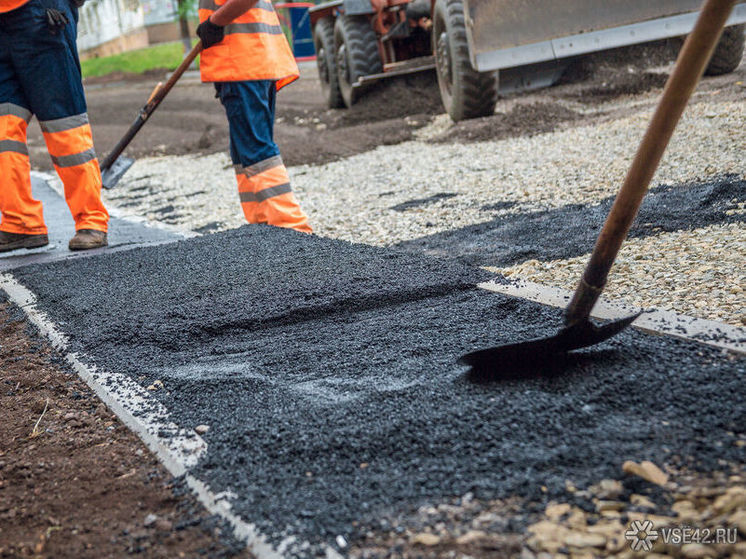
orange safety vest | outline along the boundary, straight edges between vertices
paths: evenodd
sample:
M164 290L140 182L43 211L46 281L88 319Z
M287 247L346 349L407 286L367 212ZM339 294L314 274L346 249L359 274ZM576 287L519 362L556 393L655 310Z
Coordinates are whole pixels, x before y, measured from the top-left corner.
M18 8L27 3L30 0L0 0L0 13L8 12Z
M201 53L200 64L201 77L204 82L242 81L249 80L276 80L277 90L298 78L299 74L298 68L273 6L268 0L258 0L253 7L225 27L225 36L222 41ZM199 0L199 21L204 22L227 0Z

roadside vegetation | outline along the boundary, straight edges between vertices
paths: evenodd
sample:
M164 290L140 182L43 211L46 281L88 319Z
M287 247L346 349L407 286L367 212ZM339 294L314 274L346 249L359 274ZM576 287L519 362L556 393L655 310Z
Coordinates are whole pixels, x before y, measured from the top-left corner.
M179 66L184 56L182 41L165 43L106 57L92 58L81 62L83 78L97 77L117 73L142 74L148 71L157 69L172 70Z

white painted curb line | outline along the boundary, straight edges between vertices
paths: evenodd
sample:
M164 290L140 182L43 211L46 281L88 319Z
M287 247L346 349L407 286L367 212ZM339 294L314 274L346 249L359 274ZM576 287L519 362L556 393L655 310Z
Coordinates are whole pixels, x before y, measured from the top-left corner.
M644 313L633 322L632 326L643 331L661 335L665 335L712 346L746 355L746 329L714 321L697 318L662 310L652 310ZM573 292L524 280L511 281L510 283L500 283L497 279L488 282L480 283L478 287L491 291L556 307L565 307L569 302ZM591 317L602 319L618 319L644 310L617 302L613 303L600 299L593 309Z
M258 559L280 559L284 556L272 547L253 525L246 522L231 512L231 505L226 496L213 493L205 483L188 473L188 468L194 466L208 447L203 439L193 431L181 428L170 420L168 410L142 387L125 375L104 371L83 362L78 354L67 351L69 344L68 339L46 315L36 307L36 296L9 273L0 274L0 288L6 292L10 300L24 311L28 319L63 357L66 361L114 414L139 437L173 476L183 476L187 484L209 512L224 519L232 526L235 537L246 544ZM327 551L327 557L335 558L340 556L330 547Z

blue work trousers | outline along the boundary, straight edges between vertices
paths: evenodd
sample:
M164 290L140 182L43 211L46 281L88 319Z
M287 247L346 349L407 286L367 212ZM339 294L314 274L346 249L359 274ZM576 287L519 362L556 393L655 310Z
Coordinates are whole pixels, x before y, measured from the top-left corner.
M276 92L276 82L269 80L256 80L252 81L220 82L215 84L216 91L225 109L229 124L231 158L234 164L240 202L248 223L264 223L276 226L290 228L307 233L311 232L307 217L300 207L291 189L289 177L280 155L280 151L273 138Z
M53 120L87 112L82 83L80 65L76 45L78 10L69 0L31 0L16 10L0 14L0 103L12 103L30 110L41 121ZM65 14L71 22L67 25L53 33L48 26L45 12L46 8L54 8Z

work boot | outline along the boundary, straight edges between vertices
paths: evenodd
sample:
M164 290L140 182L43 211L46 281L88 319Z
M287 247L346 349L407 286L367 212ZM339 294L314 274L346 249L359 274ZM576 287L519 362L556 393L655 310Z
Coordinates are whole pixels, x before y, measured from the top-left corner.
M24 248L28 249L40 247L47 245L49 242L47 234L23 234L0 231L0 252L6 252L20 248Z
M85 250L108 246L107 237L107 233L98 230L88 229L79 229L69 243L69 249L73 251L80 250Z

